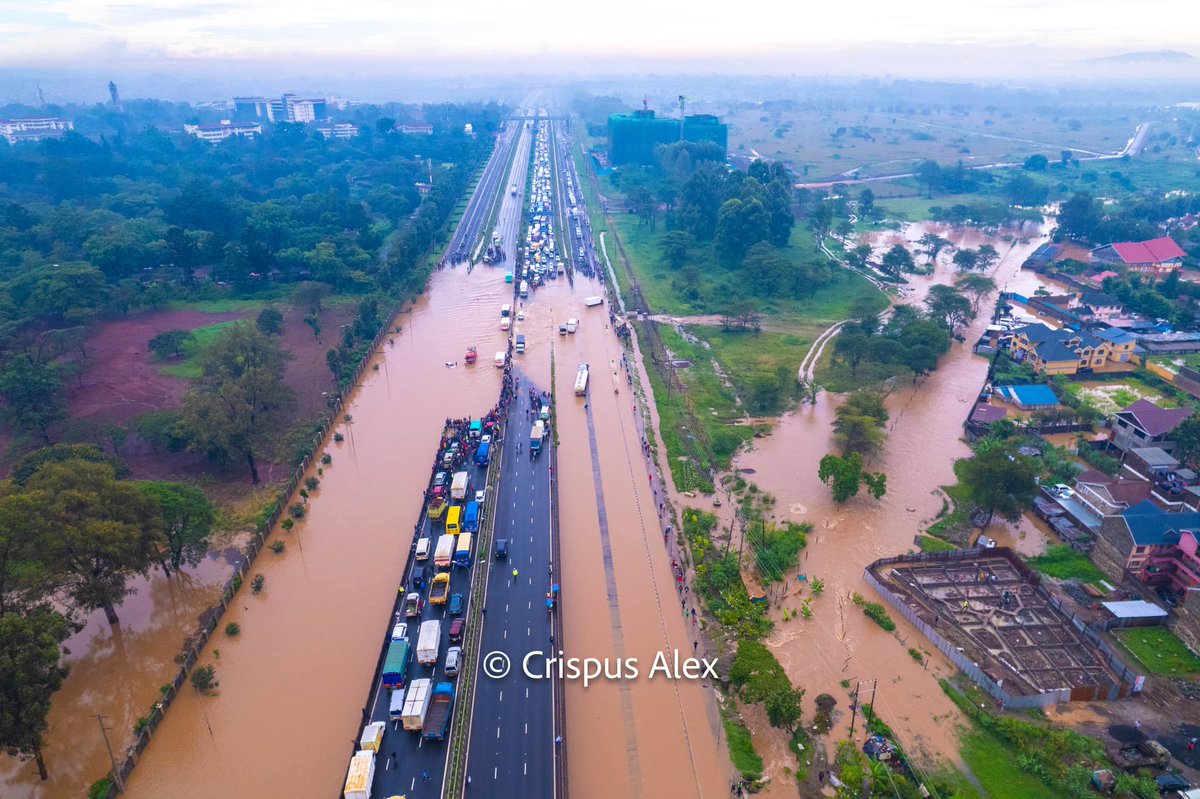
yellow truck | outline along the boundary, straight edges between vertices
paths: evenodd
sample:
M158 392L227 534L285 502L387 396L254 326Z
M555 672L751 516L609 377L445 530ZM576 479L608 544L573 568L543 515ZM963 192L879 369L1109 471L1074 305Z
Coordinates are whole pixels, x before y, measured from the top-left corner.
M440 572L434 577L430 588L429 601L434 604L445 604L447 601L450 583L450 575L446 572Z

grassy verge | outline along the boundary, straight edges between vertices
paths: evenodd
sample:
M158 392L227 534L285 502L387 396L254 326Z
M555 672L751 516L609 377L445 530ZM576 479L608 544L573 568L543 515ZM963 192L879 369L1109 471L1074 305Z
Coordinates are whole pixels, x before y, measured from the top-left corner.
M1057 799L1057 794L1043 784L1040 780L1026 772L1018 762L1016 750L997 736L980 730L973 730L962 734L960 740L960 754L971 771L990 796L1008 799Z
M722 718L732 763L744 780L753 783L761 779L763 775L763 760L754 747L750 732L739 716L729 712L722 712Z
M1105 574L1091 562L1087 555L1062 544L1051 545L1044 554L1027 560L1029 566L1046 575L1061 580L1076 579L1082 582L1097 585L1106 578Z
M184 355L183 359L164 364L158 367L158 371L162 374L187 379L198 379L202 374L199 357L207 347L211 345L223 332L236 323L235 321L227 321L201 327L191 331L193 336L182 348Z
M1147 671L1154 675L1171 676L1192 676L1200 674L1200 658L1190 651L1179 638L1165 628L1159 627L1121 629L1114 631L1114 635Z
M955 551L959 548L939 538L928 535L922 535L918 537L920 547L922 552L933 553L951 551Z

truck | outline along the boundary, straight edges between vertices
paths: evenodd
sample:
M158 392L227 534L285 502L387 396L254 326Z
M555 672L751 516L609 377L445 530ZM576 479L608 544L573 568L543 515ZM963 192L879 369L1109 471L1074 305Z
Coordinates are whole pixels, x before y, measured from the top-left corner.
M367 750L356 752L352 758L346 780L343 795L344 799L370 799L375 769L375 752Z
M440 572L434 578L430 587L429 599L432 604L446 604L449 589L450 579L448 572ZM470 534L462 534L469 539Z
M465 359L466 364L475 364L477 361L477 350L476 346L468 346L466 351L464 361Z
M515 352L522 355L526 349L526 342L524 334L517 334L515 345Z
M589 307L593 307L601 305L604 301L602 296L593 296L585 299L585 306Z
M567 320L566 327L568 334L573 334L577 332L578 326L578 320L574 318L570 318Z
M582 396L586 395L589 377L589 369L587 363L580 363L578 368L577 375L574 386L574 392L576 396Z
M417 647L417 661L423 665L433 665L437 661L441 635L440 620L432 619L426 621L421 624Z
M494 357L494 365L498 368L504 368L507 362L507 355L505 351L501 350L502 351L497 351Z
M420 731L424 725L430 702L433 684L430 678L421 678L413 681L404 695L399 715L392 715L393 720L400 720L404 729L412 731Z
M544 436L544 424L539 420L533 424L531 431L529 449L532 457L540 453Z
M389 689L403 688L406 682L409 658L409 645L407 640L390 642L386 653L382 676L382 684Z
M360 751L369 751L378 753L381 747L385 732L386 726L386 722L373 722L366 725L361 734L359 744Z
M449 725L454 698L454 689L452 684L448 682L442 682L437 684L432 693L430 706L427 712L423 728L422 735L425 740L444 740Z
M483 442L478 447L475 454L475 461L477 466L484 467L488 465L490 453L490 442Z
M529 286L528 281L522 279L519 289L519 296L522 298L528 298Z
M450 534L444 534L439 537L434 556L434 562L435 568L442 569L448 569L450 566L455 546L454 541L454 536Z
M462 525L464 533L474 533L478 532L480 515L480 503L476 501L471 501L466 506L464 513Z
M1139 742L1124 744L1118 744L1110 747L1109 755L1114 764L1126 770L1132 770L1145 767L1160 767L1166 765L1169 761L1171 756L1169 751L1156 740L1144 740Z
M457 546L454 558L455 565L465 568L470 568L473 561L472 549L473 537L471 533L463 533L458 538Z
M469 478L468 472L464 471L454 473L451 485L451 499L461 501L465 499L468 486Z

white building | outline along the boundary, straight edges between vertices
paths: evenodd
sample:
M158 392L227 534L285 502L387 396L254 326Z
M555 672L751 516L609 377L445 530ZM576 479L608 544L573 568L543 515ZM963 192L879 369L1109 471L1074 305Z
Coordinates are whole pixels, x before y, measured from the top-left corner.
M232 122L228 120L222 120L218 125L184 125L185 133L199 139L215 144L236 136L242 136L249 139L262 134L261 124L255 123Z
M59 138L67 131L73 130L73 122L57 118L25 118L21 119L0 119L0 133L11 145L24 141L38 141L50 138Z
M331 125L321 125L316 128L318 132L327 139L348 139L353 138L358 135L359 130L355 125L348 123L335 123Z

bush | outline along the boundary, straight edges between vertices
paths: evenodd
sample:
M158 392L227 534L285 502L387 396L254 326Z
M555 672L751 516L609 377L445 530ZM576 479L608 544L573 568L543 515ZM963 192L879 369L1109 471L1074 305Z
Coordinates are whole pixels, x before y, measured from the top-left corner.
M144 730L148 729L151 724L151 718L148 716L143 716L138 718L133 726L133 731L135 736L140 734Z
M107 799L112 788L111 776L106 776L96 781L89 787L86 795L88 799Z
M252 579L251 586L252 593L256 595L262 591L265 583L265 577L260 573L256 573Z
M344 435L341 433L334 433L333 439L336 443L340 443L344 441Z
M756 751L749 731L739 719L727 716L723 718L731 760L739 772L742 778L750 782L755 782L761 778L763 773L763 762L761 756Z
M282 553L285 549L286 543L282 540L277 539L270 544L269 547L272 552L277 554Z
M314 491L318 488L320 481L316 476L310 476L304 479L304 483L308 491Z
M324 453L321 458L322 465L330 465L332 461L332 456L328 453Z
M293 529L295 525L295 521L291 518L284 518L281 523L281 528L285 531L289 532Z
M896 625L889 615L884 607L878 603L870 602L866 601L860 594L855 593L853 596L853 602L863 610L864 615L874 621L885 630L890 632L896 630Z
M241 631L240 625L235 622L229 622L224 629L226 636L231 637L237 637Z
M306 511L303 503L293 503L289 509L291 516L296 519L303 519Z
M215 669L212 665L203 665L194 669L189 678L191 685L198 693L207 694L218 687L219 683L216 678Z

